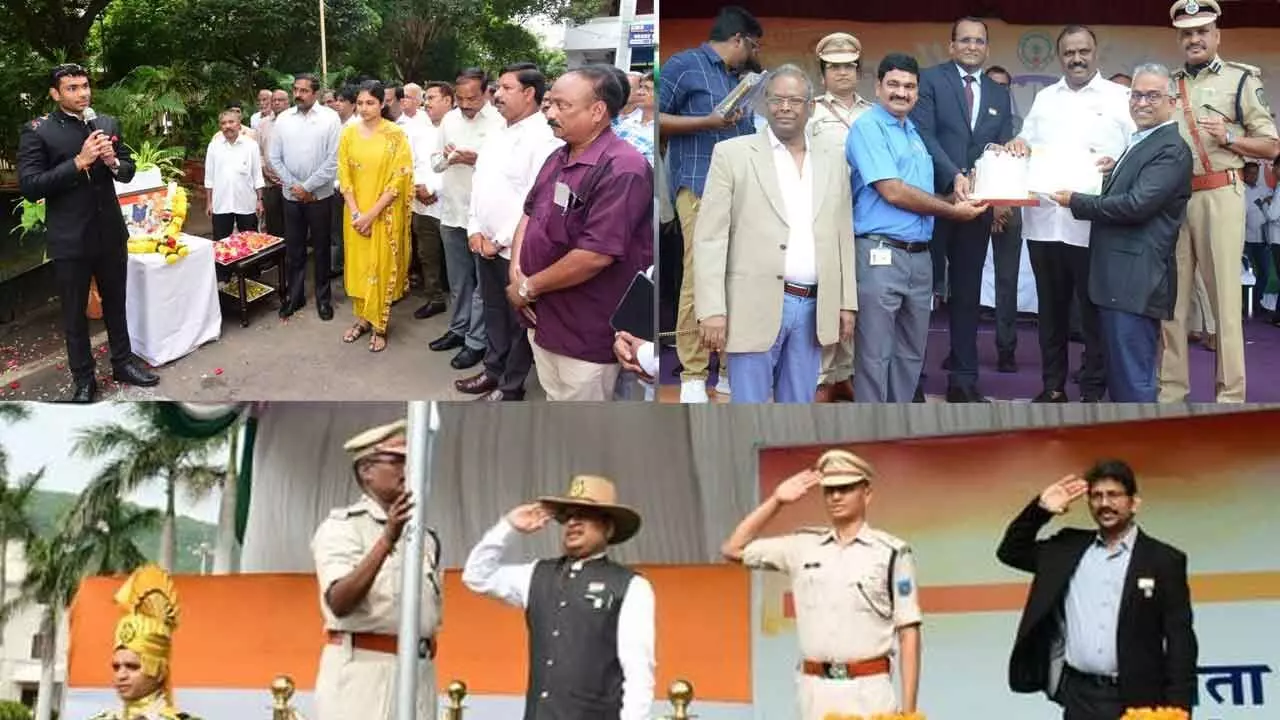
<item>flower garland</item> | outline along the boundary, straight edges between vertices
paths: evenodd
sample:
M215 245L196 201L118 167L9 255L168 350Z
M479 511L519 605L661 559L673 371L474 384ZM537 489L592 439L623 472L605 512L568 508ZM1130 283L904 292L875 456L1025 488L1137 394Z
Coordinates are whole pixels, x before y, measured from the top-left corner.
M1166 707L1159 707L1155 708L1130 708L1120 720L1190 720L1190 714L1182 708Z

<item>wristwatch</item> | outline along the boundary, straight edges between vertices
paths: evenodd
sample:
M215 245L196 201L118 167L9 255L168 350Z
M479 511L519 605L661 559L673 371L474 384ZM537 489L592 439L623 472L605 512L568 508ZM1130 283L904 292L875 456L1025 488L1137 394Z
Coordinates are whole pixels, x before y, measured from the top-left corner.
M359 219L360 215L361 214L357 211L352 211L351 214L351 218L353 222Z
M1232 132L1228 129L1225 133L1225 140L1223 144L1224 147L1229 147L1234 144L1236 139Z
M531 291L529 287L529 282L528 278L524 278L521 283L518 289L518 295L523 299L528 301L533 299Z

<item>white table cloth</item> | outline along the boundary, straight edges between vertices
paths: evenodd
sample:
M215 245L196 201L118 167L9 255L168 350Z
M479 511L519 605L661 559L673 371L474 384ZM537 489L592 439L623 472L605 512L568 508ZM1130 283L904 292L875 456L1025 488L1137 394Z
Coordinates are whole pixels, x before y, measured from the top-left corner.
M220 337L222 317L219 302L212 241L183 233L179 239L189 247L189 254L170 266L160 254L130 254L128 262L126 312L133 352L152 366L161 366L185 356L201 345Z

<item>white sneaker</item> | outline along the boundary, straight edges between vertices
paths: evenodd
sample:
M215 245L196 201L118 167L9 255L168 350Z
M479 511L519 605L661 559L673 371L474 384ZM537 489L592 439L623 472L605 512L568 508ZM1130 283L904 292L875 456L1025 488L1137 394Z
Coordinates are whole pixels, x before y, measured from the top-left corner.
M718 378L717 384L715 387L715 393L722 395L730 395L731 393L730 381L728 375L724 373L721 373Z
M709 402L705 379L685 380L681 383L680 402L688 404L703 404Z

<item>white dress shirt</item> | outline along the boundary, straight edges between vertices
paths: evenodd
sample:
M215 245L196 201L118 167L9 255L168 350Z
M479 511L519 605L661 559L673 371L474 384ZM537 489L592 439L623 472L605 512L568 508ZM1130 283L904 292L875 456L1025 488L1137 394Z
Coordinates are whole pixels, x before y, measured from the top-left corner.
M817 284L816 252L813 228L813 195L812 162L807 136L802 168L798 168L790 150L768 129L767 134L773 153L776 174L788 226L788 236L785 257L785 280L790 282L811 285Z
M965 77L971 76L975 79L971 84L973 92L973 105L970 111L969 125L971 129L975 128L981 106L982 90L982 85L981 81L983 73L982 68L970 73L958 64L954 64L961 78L962 91L965 84Z
M1272 191L1260 176L1255 185L1245 185L1246 224L1245 237L1245 243L1263 243L1267 242L1266 228L1267 220L1265 201L1272 196ZM1260 205L1261 200L1264 204Z
M649 720L653 703L655 659L655 599L651 584L643 577L636 575L631 579L619 611L617 638L618 657L623 673L621 720ZM518 565L500 564L507 543L518 533L505 518L492 527L471 551L463 571L463 582L472 591L490 596L522 610L526 608L536 561Z
M467 227L474 167L463 164L446 165L443 148L451 144L457 149L474 151L479 154L486 140L505 126L505 121L493 106L486 103L473 119L468 119L458 107L450 111L442 119L439 136L439 145L433 159L433 167L442 172L444 183L441 200L442 207L441 222L444 226L459 228Z
M259 122L263 119L264 115L261 111L257 111L251 115L249 122L250 128L256 129Z
M1119 160L1137 128L1129 113L1129 89L1103 78L1099 72L1079 91L1070 90L1064 79L1039 91L1025 120L1019 137L1029 145L1034 154L1036 146L1063 147L1093 154L1097 158L1109 157L1114 160ZM1051 201L1042 199L1040 206L1023 208L1023 237L1028 240L1061 242L1080 247L1089 247L1090 222L1075 219L1069 208L1060 207Z
M513 125L509 125L489 138L475 168L473 182L484 190L470 197L467 227L468 236L481 232L500 248L500 256L509 260L515 232L523 215L525 200L548 156L564 144L553 133L541 111L535 113Z
M1265 213L1267 219L1268 235L1270 244L1276 245L1280 245L1280 182L1271 194L1271 202L1266 206Z
M402 127L413 126L420 126L430 124L427 113L423 109L419 109L411 118L407 113L403 113L397 118L395 122Z
M425 186L427 190L437 195L437 200L429 206L424 204L415 197L412 203L412 213L433 217L439 219L441 215L441 202L439 195L443 187L443 176L432 168L432 157L438 147L439 139L439 128L429 121L423 122L412 122L400 124L410 141L414 172L413 182L415 186ZM421 117L426 118L425 113L420 113Z
M228 142L225 136L220 134L211 141L206 152L204 187L212 191L213 199L212 214L257 215L258 190L264 187L260 149L256 141L244 135L238 136L235 142Z
M268 149L268 161L280 178L285 200L298 201L289 188L296 183L320 200L332 195L337 172L337 153L341 127L341 121L337 112L317 103L305 114L295 106L278 115L274 122Z

